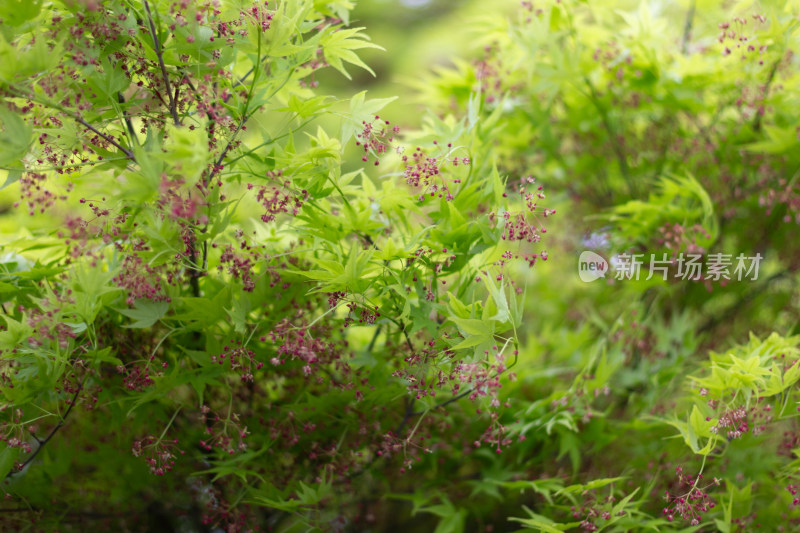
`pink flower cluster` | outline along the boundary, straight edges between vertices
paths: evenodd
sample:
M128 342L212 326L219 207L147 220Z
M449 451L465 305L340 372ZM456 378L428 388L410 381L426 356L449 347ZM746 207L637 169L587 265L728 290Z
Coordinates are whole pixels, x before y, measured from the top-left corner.
M159 270L146 264L139 255L132 253L123 258L120 272L113 279L117 286L123 289L127 295L126 300L127 305L133 305L137 299L145 299L153 301L169 301L169 297L163 291Z
M222 353L217 356L211 355L211 362L222 365L229 362L231 371L240 373L242 382L254 382L254 371L263 368L263 363L256 359L256 353L243 346L241 341L232 341L233 346L224 346Z
M696 477L684 474L682 467L678 466L676 470L676 479L673 490L665 490L664 497L668 505L662 509L663 516L670 522L679 517L690 522L692 526L701 524L703 515L716 507L716 503L709 495L707 491L709 487L720 485L720 480L714 478L713 482L703 487L698 487L703 478L702 474L698 474Z
M390 121L380 121L380 116L376 115L374 121L371 122L362 121L363 129L357 136L356 145L363 148L364 154L361 161L367 162L370 156L375 157L375 166L379 165L379 157L386 153L394 139L394 135L399 134L399 127L395 126L389 130ZM379 121L376 126L375 121Z
M460 165L470 165L470 160L466 157L457 157L452 154L452 144L448 143L445 153L436 156L430 155L421 147L417 147L410 157L406 155L402 155L402 161L405 166L404 177L409 185L416 188L422 188L422 192L418 198L420 202L424 201L426 196L443 198L447 201L453 201L453 186L461 183L460 179L454 178L449 185L444 176L445 165L451 164L454 168ZM438 146L438 142L434 140L434 145Z
M159 439L150 435L133 442L131 450L134 457L143 457L149 466L150 473L158 476L162 476L173 469L175 463L176 453L184 456L185 452L177 447L178 439L167 440Z
M219 415L213 414L208 406L203 405L200 410L202 421L205 426L205 432L208 437L200 442L200 446L205 450L211 452L215 447L226 453L231 455L238 451L244 451L247 447L244 439L250 434L245 426L241 425L239 415L235 413L231 413L228 417L222 419Z

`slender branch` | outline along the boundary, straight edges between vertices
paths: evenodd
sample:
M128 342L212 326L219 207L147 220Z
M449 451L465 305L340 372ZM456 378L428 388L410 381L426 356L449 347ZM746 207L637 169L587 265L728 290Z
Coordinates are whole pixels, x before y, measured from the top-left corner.
M688 52L688 44L690 39L696 7L696 0L692 0L687 16L685 24L681 47L682 52L685 56Z
M777 72L778 67L784 56L781 56L773 63L766 82L764 86L763 98L763 102L766 102L770 91L771 85ZM762 113L757 110L753 123L753 130L757 132L760 131L762 122Z
M4 167L0 166L0 170L3 170L11 172L17 171L18 172L43 172L64 170L93 165L98 165L114 161L126 160L130 157L124 157L110 158L99 160L87 161L66 165L31 168L18 168Z
M163 58L163 51L159 40L157 34L148 0L144 0L144 6L147 14L150 31L154 42L154 47L164 81L167 95L169 99L169 110L176 125L180 125L180 121L177 112L177 102L175 97L173 97L168 74L166 68Z
M221 153L214 166L206 179L206 184L210 184L212 179L221 171L223 162L234 142L238 134L244 126L248 118L249 117L245 114L242 118L236 129Z
M467 390L452 397L423 411L417 411L411 414L411 416L419 416L428 411L434 411L444 407L461 399L477 390L478 386L473 386ZM498 372L495 377L498 377L505 372L517 364L517 352L515 348L514 362L503 370ZM512 339L509 337L501 350L501 354ZM515 339L515 347L517 346ZM515 334L516 336L516 329Z
M87 519L104 519L121 517L126 515L126 513L105 513L93 511L70 511L64 510L63 512L59 509L54 509L51 507L47 511L58 513L62 516L73 520L78 519L82 520ZM0 508L0 514L7 513L38 513L45 510L37 507L17 507L15 508ZM132 514L140 511L131 511L127 514Z
M121 151L130 159L135 160L135 157L132 151L124 147L117 142L110 136L101 132L94 127L79 116L75 115L74 119L82 125L96 134L117 148Z
M410 397L406 397L406 401L405 410L403 418L393 432L394 435L399 437L399 436L405 427L407 423L415 414L413 408L415 400L414 398L409 396Z
M583 78L590 92L590 99L600 115L604 128L609 136L609 140L619 164L620 171L628 185L630 190L632 187L629 169L626 157L622 149L621 143L617 142L616 135L610 121L607 111L600 101L598 93L594 86L588 78Z
M258 37L257 56L257 60L253 68L253 78L247 96L241 120L229 140L219 157L214 167L211 171L206 181L207 184L210 183L214 176L221 170L221 166L227 154L232 147L238 135L251 115L249 114L249 110L256 84L259 77L262 58L261 59L262 36L260 31Z
M82 390L84 383L82 380L74 394L66 411L59 421L45 438L40 440L37 438L39 445L35 451L24 461L18 470L10 472L6 477L7 479L24 470L38 455L44 447L55 435L64 424L67 418L76 404L78 396Z
M404 322L400 321L399 325L404 336L407 344L407 346L412 353L413 353L414 349L413 345Z
M391 433L395 436L398 437L408 422L414 415L413 407L415 400L413 397L407 396L405 400L405 410L403 418L397 426ZM357 471L347 476L351 480L362 475L370 469L382 456L378 455L374 455L370 461Z
M254 71L255 67L251 67L247 72L232 85L234 89L238 86L243 85L246 80ZM226 97L222 100L227 103L227 102L231 97L233 93L226 95Z
M175 92L173 97L173 101L176 109L179 101L180 89L180 83L177 83L175 88Z
M403 417L395 429L391 433L399 439L402 432L410 420L415 417L420 416L429 411L433 411L455 402L461 399L475 390L474 387L449 399L423 411L414 411L415 398L410 396L406 397L405 404L405 409ZM370 469L375 462L381 457L376 455L365 465L359 470L347 476L349 480L360 476Z
M29 429L30 430L28 430L30 434L34 439L37 443L39 445L41 445L43 442L34 432Z
M202 274L202 270L198 269L196 266L192 266L189 270L189 281L193 296L198 298L200 295L199 278ZM189 244L188 249L192 263L195 263L196 247L196 240L192 239ZM203 262L205 265L206 257L206 249L204 245L204 253Z
M367 352L370 353L372 352L378 338L380 334L382 329L382 325L379 325L376 329L376 330L367 348Z
M433 411L437 410L457 401L470 394L476 389L473 387L459 394L428 409L428 410ZM411 414L411 416L418 416L422 415L426 411L416 411Z
M259 77L262 58L261 54L262 46L262 34L259 30L258 36L257 53L257 60L252 70L253 76L243 111L241 120L217 160L214 166L207 177L202 180L205 186L209 185L214 177L222 170L222 164L225 158L232 147L238 135L251 115L248 114L253 95L254 90ZM204 241L202 261L203 266L207 265L207 245ZM202 231L206 231L207 225Z
M131 138L131 142L138 144L138 138L136 134L130 117L125 108L123 106L122 111L123 117L126 127ZM118 91L117 95L119 104L124 105L126 101L122 93Z
M63 113L93 132L124 153L127 158L135 161L135 157L133 153L121 145L110 136L101 132L82 118L79 114L64 107L58 104L45 99L39 98L33 95L27 94L12 87L9 87L5 89L14 96L38 103Z
M721 323L730 321L735 315L758 296L768 289L773 282L789 274L789 270L784 270L774 274L768 278L761 284L741 297L733 304L724 310L720 315L710 318L698 329L698 333L704 333L712 329Z

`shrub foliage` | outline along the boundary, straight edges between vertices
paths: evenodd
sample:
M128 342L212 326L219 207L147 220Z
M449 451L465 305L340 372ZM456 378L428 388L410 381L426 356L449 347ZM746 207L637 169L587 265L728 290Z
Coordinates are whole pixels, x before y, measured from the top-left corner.
M0 522L11 529L171 531L357 531L402 528L448 532L529 529L544 531L790 530L798 525L798 333L796 224L800 223L797 45L798 2L688 2L683 6L644 1L612 11L613 2L562 0L523 3L478 19L477 51L412 82L425 111L421 124L394 124L382 116L393 98L326 94L323 69L349 79L355 69L371 71L358 52L376 46L351 19L348 1L7 0L0 7L0 166L15 204L5 216L0 265L0 476L5 497ZM582 250L644 258L640 279L611 275L590 285L580 281L574 259ZM762 258L748 280L733 275L737 257ZM687 277L683 260L688 254L717 267ZM664 277L655 276L651 255L662 259Z

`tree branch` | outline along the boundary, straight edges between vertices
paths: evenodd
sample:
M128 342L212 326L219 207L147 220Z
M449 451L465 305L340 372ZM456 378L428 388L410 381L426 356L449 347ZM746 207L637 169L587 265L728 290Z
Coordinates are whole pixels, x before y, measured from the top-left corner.
M125 123L126 127L131 138L131 142L138 144L138 138L136 134L130 117L125 108L122 108L123 119ZM126 103L126 101L122 93L118 91L117 95L118 99L118 103L122 105Z
M59 421L52 429L48 435L43 439L36 439L39 443L39 445L35 451L24 461L18 470L10 472L6 477L7 479L24 470L38 455L44 447L55 435L64 424L67 418L76 404L78 396L82 390L84 382L82 380L79 386L72 398L66 411Z
M163 53L160 42L158 38L151 11L149 6L149 2L145 0L144 5L147 14L150 31L154 43L154 47L161 71L164 81L167 95L169 99L169 111L174 121L175 125L180 125L180 121L177 112L177 101L172 92L166 67L163 58Z
M696 0L692 0L687 16L685 24L681 47L682 52L685 56L688 51L688 45L690 38L695 13L696 5Z
M115 147L124 153L128 159L135 161L135 157L133 152L124 147L107 134L102 133L96 128L84 120L79 114L64 107L58 104L26 93L9 86L5 89L15 97L25 99L39 104L63 113L96 134ZM75 165L65 167L70 167Z
M372 353L373 350L377 340L380 334L382 329L382 325L378 325L374 334L367 348L367 353Z
M449 399L434 406L429 409L430 411L434 411L443 407L451 403L453 403L461 399L471 393L476 389L473 387ZM411 414L411 416L418 416L422 415L425 411L416 411Z
M608 134L612 149L618 161L620 171L627 184L631 193L633 193L630 177L630 173L626 158L621 143L619 143L609 118L607 110L600 101L599 95L596 89L587 76L584 80L589 90L591 101L600 114L601 120L604 128Z
M414 352L414 348L407 330L406 326L404 322L400 321L399 325L404 336L407 344L407 346L412 353Z
M765 104L770 91L771 85L777 72L778 67L783 58L783 54L773 63L766 82L764 88L763 100ZM762 116L763 116L761 112L757 111L753 124L753 130L757 132L761 130Z
M79 116L75 115L74 118L76 121L102 138L117 148L121 151L130 159L135 160L134 154L129 150L121 145L117 142L110 136L101 132L94 127Z
M727 308L718 316L709 318L698 330L698 334L707 332L723 322L727 322L732 319L735 315L758 296L768 289L773 282L791 273L787 269L776 273L767 278L762 284L748 292L741 297L732 305Z

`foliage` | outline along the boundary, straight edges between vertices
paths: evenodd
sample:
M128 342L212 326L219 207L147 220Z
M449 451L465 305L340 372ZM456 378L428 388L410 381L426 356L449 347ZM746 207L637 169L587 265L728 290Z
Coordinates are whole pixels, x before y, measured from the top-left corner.
M798 133L796 128L797 4L793 2L686 2L679 8L646 1L632 4L563 2L524 2L515 14L489 15L479 21L478 43L485 48L471 61L432 73L415 84L425 102L441 110L470 109L464 88L481 90L485 113L500 109L502 129L494 151L499 166L510 172L533 168L536 178L563 194L554 205L567 214L573 227L554 227L562 242L552 253L553 268L574 271L574 256L585 249L607 256L624 253L645 256L639 281L609 275L601 286L576 286L573 278L552 271L528 288L540 301L560 300L539 314L541 326L528 328L526 343L537 370L520 371L520 389L507 392L513 399L525 398L512 427L528 437L517 459L497 458L485 470L523 479L533 487L543 479L589 483L612 476L623 477L605 491L585 490L577 501L567 501L553 490L525 500L527 515L514 520L533 530L669 530L697 526L703 530L746 531L757 525L775 531L796 528L796 424L797 294L796 191ZM678 277L685 254L704 258L757 254L764 258L758 278L749 282L713 275ZM668 275L651 278L656 266L646 258L664 256ZM631 495L621 510L632 522L618 523L614 505ZM560 461L548 466L549 449ZM568 378L548 381L542 374Z
M363 498L370 489L355 479L402 473L448 442L446 426L484 410L469 439L499 450L510 442L498 417L500 379L516 362L522 303L503 267L521 252L532 266L543 229L535 218L550 212L536 205L541 195L510 186L492 167L486 143L493 121L431 119L421 132L404 135L376 114L391 100L368 98L363 91L345 99L316 95L315 72L329 65L348 77L347 64L368 69L355 52L372 45L359 28L347 27L347 5L140 2L124 2L37 5L5 25L4 45L19 63L7 63L2 79L4 144L2 159L8 170L7 185L19 180L19 207L54 224L6 243L2 279L6 301L2 336L4 412L2 462L7 494L49 524L77 507L87 514L110 503L122 511L106 518L129 527L153 527L154 516L175 515L170 522L238 530L268 522L286 528L314 524L335 527L357 501L332 487L348 484ZM127 482L96 502L77 486L102 491L122 475ZM358 146L363 167L345 170L344 146ZM468 395L474 407L450 415L442 407ZM520 252L509 252L508 241L526 241Z
M656 3L549 1L504 6L475 20L477 49L410 82L425 111L419 124L385 120L396 102L354 88L350 77L374 73L360 54L382 48L369 39L348 2L274 1L61 0L0 4L0 164L5 176L2 194L17 197L2 218L0 368L0 467L6 501L0 518L8 529L174 531L349 531L403 529L445 532L504 530L708 531L789 530L798 524L798 318L796 274L800 261L793 227L800 222L796 53L799 5L794 1ZM669 276L633 280L611 276L590 285L579 281L574 262L581 250L663 257ZM715 275L678 277L685 253L711 261L726 254L764 257L755 280Z

